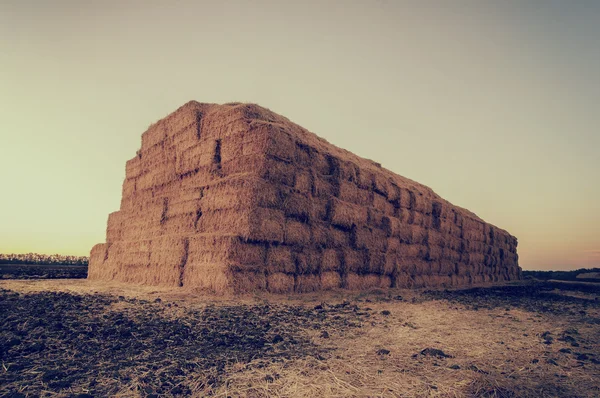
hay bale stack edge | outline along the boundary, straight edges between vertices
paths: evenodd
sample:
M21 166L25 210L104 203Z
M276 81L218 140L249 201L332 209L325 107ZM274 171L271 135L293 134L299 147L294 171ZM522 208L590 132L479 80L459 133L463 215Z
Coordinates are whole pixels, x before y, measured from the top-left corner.
M205 104L191 101L150 127L142 136L141 150L127 163L120 210L109 215L106 242L92 247L88 279L207 289L216 293L240 293L262 290L276 293L307 292L339 288L358 289L401 287L441 287L521 279L517 250L517 239L506 231L484 222L474 214L444 200L427 187L383 168L379 164L334 146L285 118L255 104Z

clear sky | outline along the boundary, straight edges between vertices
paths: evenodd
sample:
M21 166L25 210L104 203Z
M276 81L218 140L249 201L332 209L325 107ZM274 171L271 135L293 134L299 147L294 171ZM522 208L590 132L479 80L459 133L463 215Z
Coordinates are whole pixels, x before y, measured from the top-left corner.
M592 0L494 1L342 1L64 1L0 0L0 253L34 252L86 255L93 244L105 241L107 213L118 210L126 160L134 156L145 128L189 100L220 103L236 101L255 102L285 116L336 145L380 162L385 167L431 187L441 196L517 236L523 269L567 269L600 265L600 2Z

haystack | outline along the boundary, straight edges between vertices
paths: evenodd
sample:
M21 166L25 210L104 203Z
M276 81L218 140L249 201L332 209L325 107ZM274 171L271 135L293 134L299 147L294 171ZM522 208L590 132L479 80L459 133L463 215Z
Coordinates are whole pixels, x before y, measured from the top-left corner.
M279 293L306 292L338 288L359 289L399 287L438 287L520 279L517 251L517 239L506 231L486 223L474 214L439 197L431 189L383 168L378 164L336 147L283 117L254 104L203 104L192 101L150 127L142 136L141 150L127 164L120 210L109 215L106 242L92 247L88 277L93 280L115 280L133 283L204 288L218 293L263 290Z

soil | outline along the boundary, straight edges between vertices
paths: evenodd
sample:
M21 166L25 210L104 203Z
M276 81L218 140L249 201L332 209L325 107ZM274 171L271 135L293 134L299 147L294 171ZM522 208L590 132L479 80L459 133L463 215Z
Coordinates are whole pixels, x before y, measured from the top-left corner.
M308 356L324 359L329 355L328 349L314 345L301 330L310 329L339 334L361 326L363 316L356 306L345 302L335 305L320 304L316 309L299 306L263 304L255 305L209 306L203 309L178 309L176 304L163 304L159 298L153 302L106 295L78 295L60 292L21 293L0 289L0 359L4 368L0 375L0 395L21 394L36 396L51 392L76 392L100 396L115 395L134 382L144 395L188 395L192 389L212 390L223 382L224 369L232 365L262 367L266 364Z
M77 265L49 265L27 264L0 264L0 279L71 279L86 278L88 267L85 265L81 266Z
M287 296L260 294L252 296L218 298L181 290L93 283L85 280L0 280L0 396L80 396L155 396L308 397L312 396L495 397L600 397L600 284L529 281L510 285L434 291L384 290L354 293L345 291Z

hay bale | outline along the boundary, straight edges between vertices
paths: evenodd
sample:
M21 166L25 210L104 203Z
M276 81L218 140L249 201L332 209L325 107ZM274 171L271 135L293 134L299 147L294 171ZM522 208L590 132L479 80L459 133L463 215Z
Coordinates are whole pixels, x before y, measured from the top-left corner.
M313 181L313 188L312 195L317 198L321 198L328 199L339 195L339 181L337 177L331 176L325 176L315 175Z
M282 204L286 217L291 217L303 222L307 222L310 218L312 214L312 208L313 210L312 202L310 198L302 194L291 192L286 194Z
M385 259L383 267L382 274L385 275L391 276L396 274L396 270L398 269L398 254L396 253L389 253L389 252L385 254Z
M339 251L342 253L342 267L345 272L352 273L362 273L367 271L367 264L366 253L363 251L354 250L346 248Z
M326 272L332 271L339 272L342 270L342 253L335 249L326 249L323 250L321 267L321 271Z
M358 186L363 189L369 190L373 190L374 180L374 173L367 169L356 168L357 175L356 173L357 180L356 181Z
M323 256L320 250L312 249L308 249L308 248L301 251L297 251L293 252L293 256L295 263L296 267L295 274L306 274L319 273L321 269L322 259Z
M374 251L368 251L367 256L367 272L374 274L382 275L385 274L386 256L384 252Z
M399 194L400 198L399 201L399 205L400 207L405 209L409 209L409 210L413 208L414 197L414 193L408 189L402 187Z
M267 290L272 293L283 294L291 293L294 291L295 281L294 277L295 276L280 272L276 272L267 275L266 284L267 282Z
M266 257L266 268L269 273L273 273L282 272L290 274L296 272L296 265L290 248L286 246L276 245L278 246L269 246L267 250Z
M341 201L333 197L329 202L329 215L332 225L349 229L354 225L363 225L367 223L368 219L368 212L366 208Z
M279 159L269 156L267 156L264 161L261 168L258 171L259 175L266 180L276 184L282 184L293 188L295 184L295 175L296 169L293 163L283 161ZM247 171L247 166L243 168Z
M329 229L326 224L322 223L315 223L311 225L310 224L311 240L312 244L318 248L326 248L329 244Z
M400 274L396 277L395 282L395 287L397 288L401 288L408 289L413 288L415 283L414 279L411 275L407 274Z
M396 209L393 204L388 201L386 197L378 193L374 193L373 198L373 207L378 210L384 214L388 216L394 216Z
M367 225L372 227L385 230L385 223L384 219L387 217L385 213L377 209L369 207L367 210L368 217Z
M339 199L345 202L356 204L362 206L369 206L373 205L374 196L373 191L366 189L359 188L357 184L346 180L342 180L339 184Z
M381 279L379 275L371 274L364 274L348 273L347 278L347 283L346 288L349 290L366 290L375 288L379 288L381 284Z
M350 231L345 230L333 227L329 229L328 234L328 241L327 246L331 248L347 247L351 245L351 235Z
M387 234L382 230L377 229L375 228L363 227L361 228L356 228L352 230L351 237L352 247L359 250L367 250L386 251L387 239Z
M299 169L296 173L294 185L294 189L296 189L299 193L307 195L312 194L313 190L313 175L307 170Z
M316 291L321 290L321 279L319 275L295 275L295 286L294 290L299 293L303 293L312 292Z
M329 271L327 272L320 273L321 287L322 290L330 290L337 289L342 287L342 278L338 272Z
M309 225L292 219L287 219L285 224L285 228L284 243L291 245L305 246L309 246L311 242L311 229Z
M249 229L247 234L241 234L242 237L257 241L276 242L281 243L284 241L285 231L285 216L283 211L273 209L255 208L249 213L248 220Z

